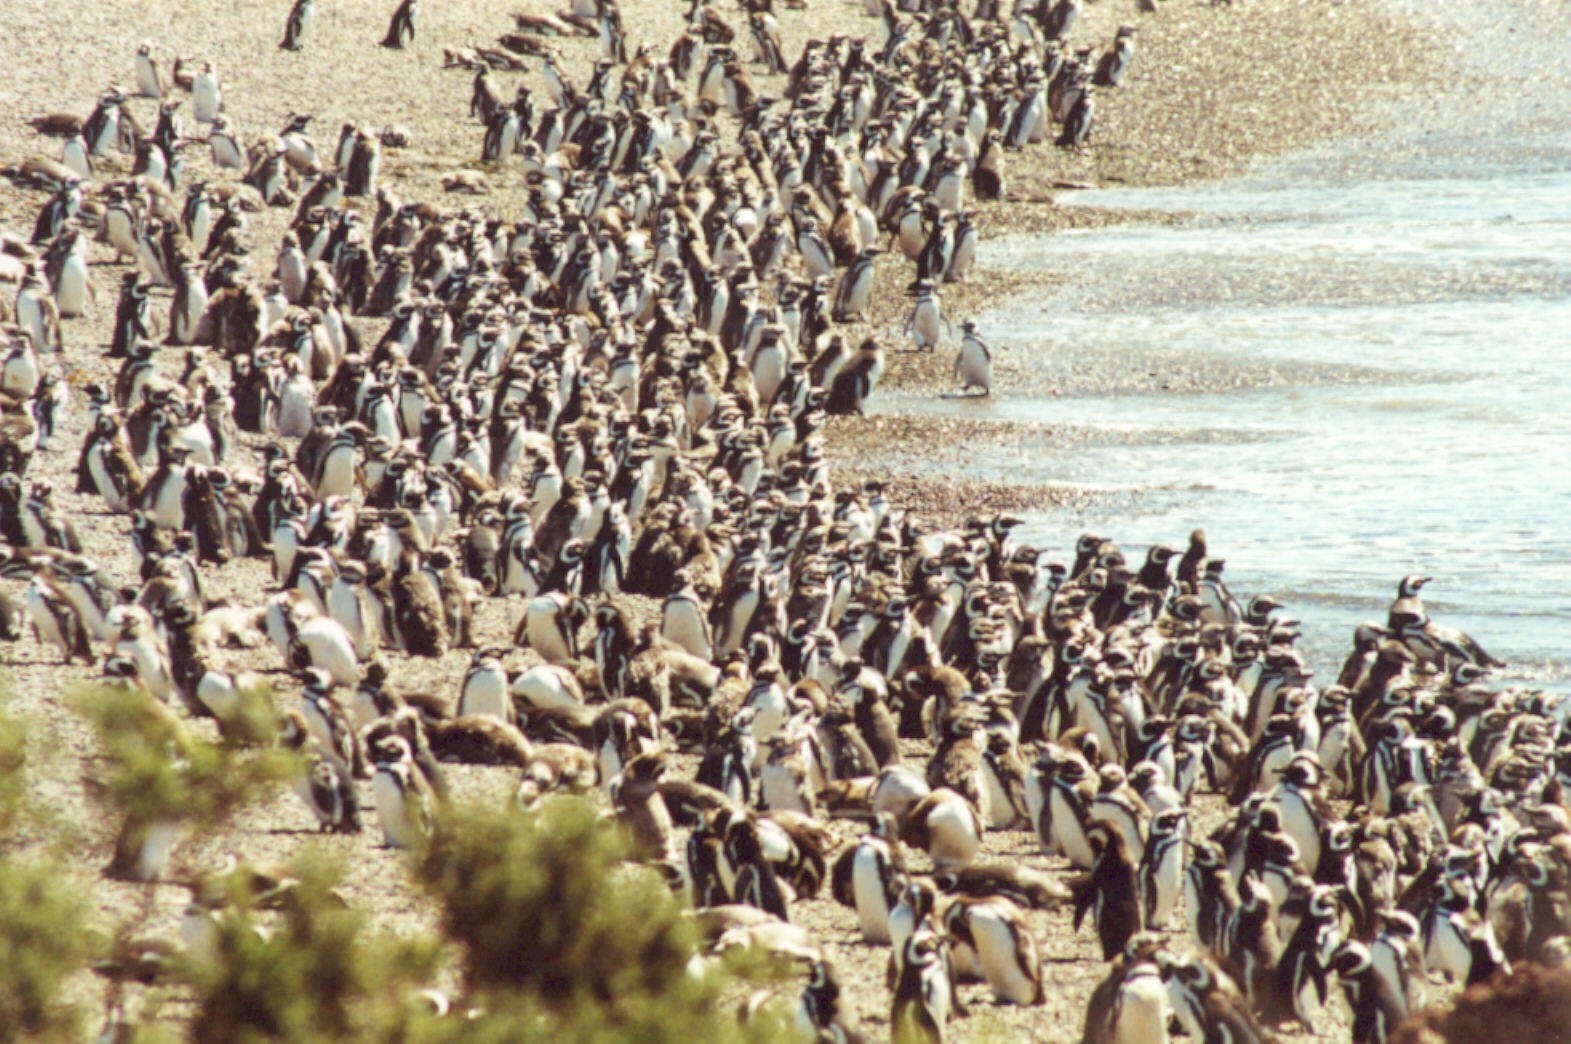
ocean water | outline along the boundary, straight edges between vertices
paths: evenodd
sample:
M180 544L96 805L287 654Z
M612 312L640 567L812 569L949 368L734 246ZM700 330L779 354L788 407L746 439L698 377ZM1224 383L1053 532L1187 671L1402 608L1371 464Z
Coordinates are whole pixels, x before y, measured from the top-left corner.
M990 242L988 262L1056 273L1039 294L982 317L992 340L1026 354L1060 348L1163 357L1185 367L1284 368L1281 381L1224 393L1035 398L1003 393L986 402L924 404L924 409L970 416L1069 424L1109 433L1107 441L1029 460L1023 480L1121 492L1084 514L1031 516L1028 539L1070 555L1078 533L1089 530L1117 541L1136 562L1153 541L1183 547L1191 528L1203 527L1235 593L1272 592L1304 623L1306 647L1320 679L1334 678L1358 622L1383 619L1400 577L1417 572L1433 576L1424 598L1433 616L1471 633L1525 684L1571 691L1571 106L1564 91L1544 91L1516 106L1516 118L1432 108L1376 140L1341 143L1271 163L1247 178L1196 187L1080 193L1059 203L1161 210L1194 216L1178 225L1145 225Z

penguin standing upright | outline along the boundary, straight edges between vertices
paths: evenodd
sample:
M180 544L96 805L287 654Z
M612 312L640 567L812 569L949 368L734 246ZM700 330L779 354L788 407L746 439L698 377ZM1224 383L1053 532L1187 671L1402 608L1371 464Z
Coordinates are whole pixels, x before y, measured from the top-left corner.
M873 827L850 852L851 900L856 910L864 941L871 943L886 943L891 942L889 916L903 883L904 867L903 849L898 839L894 816L887 812L876 814Z
M192 83L193 112L195 120L199 123L214 123L222 110L221 88L215 65L211 60L203 62L201 70L195 74Z
M1105 960L1110 960L1122 952L1128 940L1144 927L1139 895L1137 868L1120 831L1104 823L1096 822L1087 830L1087 840L1096 856L1090 874L1075 888L1074 925L1077 930L1086 912L1092 911Z
M401 0L392 17L386 34L381 42L381 46L392 49L405 49L412 43L416 32L418 17L418 0Z
M916 350L933 350L941 343L946 327L950 327L949 320L942 314L940 297L934 279L925 279L918 282L915 292L915 302L904 329L913 336Z
M943 939L931 928L919 927L905 942L896 983L890 1020L892 1039L896 1044L943 1044L956 1001Z
M167 90L167 79L154 52L154 44L150 41L145 41L138 46L135 61L135 73L140 96L162 100Z
M381 154L381 143L374 135L362 134L356 138L350 158L343 191L346 197L370 197L376 195Z
M387 847L418 848L432 834L434 809L433 792L425 777L415 764L409 743L403 736L395 734L379 740L373 752L375 759L372 787L379 819L382 826Z
M962 327L963 333L961 345L956 357L954 368L955 379L960 382L960 390L963 394L974 388L984 397L990 394L992 378L992 350L980 334L978 324L973 320L967 320Z
M1078 149L1084 147L1089 141L1093 120L1093 92L1088 84L1074 104L1064 123L1064 128L1055 143L1058 147Z
M279 45L281 49L296 51L301 50L314 22L314 0L295 0L286 23L285 33Z

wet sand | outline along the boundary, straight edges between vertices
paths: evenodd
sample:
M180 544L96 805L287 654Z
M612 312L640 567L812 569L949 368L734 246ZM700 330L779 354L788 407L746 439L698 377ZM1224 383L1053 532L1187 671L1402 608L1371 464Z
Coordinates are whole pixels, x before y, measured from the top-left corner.
M1379 122L1382 102L1425 89L1445 74L1447 52L1431 35L1390 16L1375 0L1246 0L1221 6L1169 0L1148 16L1124 0L1090 4L1072 42L1104 48L1124 21L1140 25L1140 47L1126 87L1104 94L1091 147L1078 155L1040 147L1009 158L1007 201L978 208L986 236L1141 220L1147 216L1062 207L1051 202L1061 184L1164 184L1234 174L1256 159ZM314 35L298 55L276 49L289 4L283 0L199 0L153 6L139 0L14 0L0 7L0 25L15 55L0 86L0 164L58 152L56 142L33 135L24 120L57 109L85 115L107 83L132 84L132 56L139 40L154 39L165 53L217 58L228 109L246 139L282 128L290 112L313 112L318 144L329 148L343 119L406 126L412 145L384 154L383 179L406 201L425 199L516 215L523 186L518 169L486 172L492 192L482 197L444 196L439 182L455 166L475 167L482 131L467 115L471 73L441 68L443 48L487 44L509 29L518 0L454 0L428 4L413 48L400 54L378 48L392 0L321 3ZM104 820L82 781L103 769L84 724L63 705L66 692L97 670L59 664L29 636L2 649L9 711L29 724L33 822L8 848L61 855L106 936L128 923L148 935L170 935L187 894L177 887L126 885L102 877L115 825ZM841 480L882 479L896 502L947 523L987 510L1072 506L1085 493L964 477L976 447L1007 456L1075 433L1042 427L885 415L837 420L828 432L832 461ZM359 836L317 837L310 813L286 787L273 800L244 811L224 832L190 840L176 853L180 872L216 867L229 855L268 863L319 850L341 859L350 901L400 933L430 928L431 910L411 892L398 854L379 849L374 823ZM1048 960L1049 1006L1028 1011L979 1003L972 1018L955 1025L954 1039L1075 1039L1088 993L1105 971L1088 932L1071 932L1067 910L1031 915ZM78 402L49 453L36 456L28 479L49 478L91 553L117 578L135 575L124 521L72 490L85 413ZM882 985L884 952L854 943L854 918L826 898L798 906L798 918L824 940L842 969L850 1005L871 1040L883 1037L889 995ZM72 383L113 377L105 358L120 273L104 246L93 247L98 297L85 318L67 322L65 359ZM1054 273L1025 273L991 264L986 242L972 280L945 292L946 309L955 321L1011 295L1026 295ZM810 35L878 33L857 2L815 0L808 10L779 13L789 55ZM931 395L949 386L951 348L929 355L893 354L882 391L890 397ZM400 661L404 690L454 695L469 654L456 650L440 661ZM877 311L865 329L893 337L904 318L909 265L885 263L879 274ZM680 28L680 5L627 0L622 9L633 38L666 44ZM250 601L271 584L267 563L251 559L210 571L210 596ZM1085 395L1108 382L1106 361L1070 356L1047 367L1054 389ZM0 182L0 230L26 238L45 195ZM456 793L501 801L512 779L500 770L454 768ZM479 641L508 641L519 607L488 600L476 615ZM250 236L268 266L289 212L274 209L253 218ZM594 57L594 40L560 40L567 66L582 82ZM103 1001L103 984L83 975L71 988L92 1026ZM1022 833L992 835L995 853L1025 856L1036 846ZM205 147L194 144L188 154L188 178L212 174ZM255 469L262 440L243 435L235 464ZM234 656L233 667L272 667L271 649ZM1155 362L1144 368L1154 382L1184 382ZM1043 369L1032 359L1010 359L1001 374ZM150 128L155 103L138 99L130 107ZM498 75L507 95L535 73ZM129 158L116 155L103 177L128 174ZM1220 802L1209 798L1197 828L1220 816ZM182 1009L176 995L161 1010L177 1022ZM161 365L177 373L181 353L168 351ZM534 662L528 652L509 657L514 670ZM368 339L381 334L379 322L363 323ZM169 298L158 296L154 308L164 319Z

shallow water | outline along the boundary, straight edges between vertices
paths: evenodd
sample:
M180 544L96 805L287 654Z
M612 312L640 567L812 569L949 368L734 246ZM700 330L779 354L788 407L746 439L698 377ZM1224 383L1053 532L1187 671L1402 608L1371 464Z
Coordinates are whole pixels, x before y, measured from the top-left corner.
M1305 624L1305 641L1321 679L1333 677L1358 621L1383 618L1399 577L1416 571L1434 576L1425 601L1437 618L1466 630L1531 683L1571 690L1571 130L1571 118L1545 119L1544 105L1564 105L1563 93L1536 99L1531 120L1402 126L1399 133L1279 161L1248 179L1192 188L1083 193L1060 203L1188 212L1189 222L1010 239L990 244L989 262L1062 273L1036 298L982 318L992 340L1029 355L1063 346L1254 374L1288 363L1362 372L1358 383L1279 381L1222 393L1047 398L998 397L989 402L923 404L934 412L1069 424L1110 433L1146 433L1036 458L1017 479L1127 491L1086 516L1031 518L1030 539L1067 554L1085 528L1116 539L1135 560L1155 540L1182 547L1191 528L1203 525L1236 593L1272 592Z

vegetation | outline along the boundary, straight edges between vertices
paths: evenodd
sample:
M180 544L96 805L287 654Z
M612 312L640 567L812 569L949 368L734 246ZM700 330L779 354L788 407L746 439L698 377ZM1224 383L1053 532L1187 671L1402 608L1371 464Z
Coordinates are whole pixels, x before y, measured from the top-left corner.
M536 1039L594 1044L599 1042L787 1039L783 1018L738 1025L736 1003L772 973L757 961L697 959L697 934L659 874L628 860L625 843L588 799L558 798L524 814L515 807L447 808L434 840L412 856L412 873L440 910L440 934L406 939L380 930L339 896L337 867L316 855L303 856L279 879L241 867L217 886L198 890L207 931L186 937L184 953L164 968L143 1017L157 1012L169 988L192 1003L179 1035L198 1042L357 1040L390 1044L448 1044ZM148 823L175 823L191 831L215 827L293 765L276 751L200 742L158 700L112 687L78 692L74 706L94 725L108 767L92 785L104 804L123 816L122 838ZM84 929L85 909L73 894L69 877L43 857L19 861L0 845L0 1039L79 1040L81 1013L61 1000L61 984L84 971L103 942ZM0 829L19 818L24 746L20 727L0 713ZM147 1041L170 1026L138 1026L127 1039ZM431 986L456 979L453 1001ZM113 997L135 985L113 986Z
M228 743L216 744L195 739L166 705L140 691L110 686L92 686L76 693L73 706L93 724L110 769L106 778L92 782L93 791L123 818L111 875L145 880L162 876L155 865L151 873L139 871L137 851L154 831L178 837L183 832L215 828L260 794L265 787L289 776L295 762L292 755L271 748L245 749ZM272 731L254 722L248 733L262 739Z
M82 929L84 911L58 867L42 859L19 858L0 846L0 1039L75 1040L78 1024L75 1010L56 1001L62 980L82 967L88 955L87 938ZM11 827L20 816L25 788L25 732L0 706L0 840L9 840Z
M551 1039L555 1041L680 1041L759 1038L771 1035L768 1026L744 1033L722 1001L730 988L765 975L764 969L731 964L695 973L696 934L669 890L654 870L626 863L626 846L586 798L559 797L528 816L506 809L471 809L449 813L443 830L416 860L415 875L442 906L445 933L462 947L463 971L474 1003L486 1015L464 1032L467 1040Z

